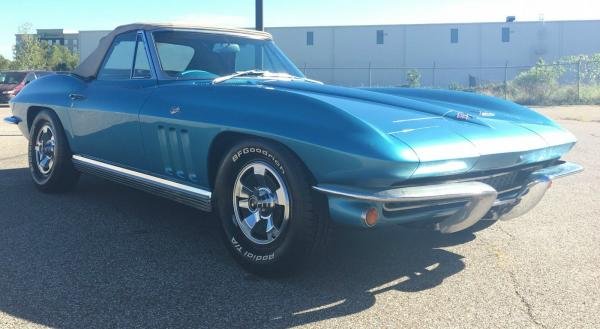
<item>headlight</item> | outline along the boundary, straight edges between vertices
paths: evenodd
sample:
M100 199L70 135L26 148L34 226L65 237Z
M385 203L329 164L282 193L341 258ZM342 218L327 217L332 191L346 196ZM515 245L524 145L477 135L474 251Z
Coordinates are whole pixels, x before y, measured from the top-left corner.
M5 95L12 95L13 93L12 89L11 91L3 91L2 94Z

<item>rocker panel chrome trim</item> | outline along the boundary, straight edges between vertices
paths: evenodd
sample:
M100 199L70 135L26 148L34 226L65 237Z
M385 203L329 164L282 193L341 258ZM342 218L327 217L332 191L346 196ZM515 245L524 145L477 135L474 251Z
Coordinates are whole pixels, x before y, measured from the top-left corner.
M211 211L211 199L212 193L209 191L139 172L99 161L79 155L72 155L73 163L76 168L83 172L92 174L157 195L165 197L194 207L206 211Z

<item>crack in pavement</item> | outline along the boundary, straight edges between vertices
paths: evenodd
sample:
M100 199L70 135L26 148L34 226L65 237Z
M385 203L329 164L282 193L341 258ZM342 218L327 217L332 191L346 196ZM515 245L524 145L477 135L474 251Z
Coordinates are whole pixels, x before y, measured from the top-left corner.
M518 283L514 273L512 271L508 270L507 271L512 282L515 294L517 295L521 302L525 307L526 309L526 313L530 320L535 324L543 328L547 328L546 327L543 323L538 320L537 319L533 313L533 307L521 293L518 288Z
M507 265L504 261L506 258L502 256L503 252L492 243L485 241L483 242L490 248L495 256L499 270L503 271L507 273L513 287L514 294L516 295L521 303L525 308L525 312L530 321L537 326L543 328L547 328L545 324L544 324L536 318L533 312L533 307L527 300L524 295L519 289L520 286L516 277L513 271L509 269ZM496 225L499 231L505 234L512 239L516 238L512 234L503 229L500 225Z
M495 225L495 227L497 227L499 231L500 231L512 239L515 239L515 236L509 232L505 230L502 226L503 225Z

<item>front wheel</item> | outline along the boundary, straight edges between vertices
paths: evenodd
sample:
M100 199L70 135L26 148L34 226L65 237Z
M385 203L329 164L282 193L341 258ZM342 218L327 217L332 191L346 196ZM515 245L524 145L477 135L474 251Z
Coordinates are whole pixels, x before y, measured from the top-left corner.
M225 242L237 261L246 269L257 274L271 276L291 273L316 255L318 250L322 250L327 238L328 220L324 214L317 195L312 192L312 179L298 158L286 149L274 143L260 140L254 140L241 143L232 148L223 160L218 173L215 186L216 207L222 223Z

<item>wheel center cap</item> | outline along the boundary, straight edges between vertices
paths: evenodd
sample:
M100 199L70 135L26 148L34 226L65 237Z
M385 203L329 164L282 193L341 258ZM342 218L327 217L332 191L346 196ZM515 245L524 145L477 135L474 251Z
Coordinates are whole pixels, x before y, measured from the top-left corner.
M258 209L259 205L256 195L255 197L254 195L249 198L248 203L249 210L252 212L256 212Z
M264 213L270 212L275 206L275 200L274 196L270 190L271 189L265 188L259 188L258 193L258 198L256 198L256 201L257 209L261 210Z

